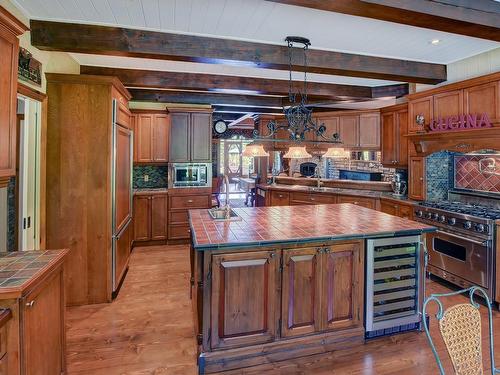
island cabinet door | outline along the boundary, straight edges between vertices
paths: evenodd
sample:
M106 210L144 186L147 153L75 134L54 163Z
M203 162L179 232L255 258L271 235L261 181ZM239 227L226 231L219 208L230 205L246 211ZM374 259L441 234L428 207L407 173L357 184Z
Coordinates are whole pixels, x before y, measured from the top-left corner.
M321 330L331 330L348 328L358 326L363 324L363 293L364 277L361 248L360 243L348 243L331 246L325 249L322 265L323 270L322 275L322 303Z
M302 335L316 332L320 330L320 306L321 252L321 248L302 248L304 249L289 250L283 251L283 271L282 294L282 303L281 336L286 337L291 336Z
M213 255L212 260L211 326L210 341L211 349L244 346L274 341L276 335L279 318L277 314L279 301L278 266L279 253L275 251L258 251L253 252Z

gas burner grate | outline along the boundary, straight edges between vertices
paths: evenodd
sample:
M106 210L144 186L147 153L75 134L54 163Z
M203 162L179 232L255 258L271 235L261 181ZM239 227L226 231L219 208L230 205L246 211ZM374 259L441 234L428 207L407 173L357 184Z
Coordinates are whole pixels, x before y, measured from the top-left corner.
M461 202L453 202L445 201L443 202L424 202L420 203L421 206L426 207L438 209L473 216L494 220L500 219L500 210L495 209L485 206L465 204Z

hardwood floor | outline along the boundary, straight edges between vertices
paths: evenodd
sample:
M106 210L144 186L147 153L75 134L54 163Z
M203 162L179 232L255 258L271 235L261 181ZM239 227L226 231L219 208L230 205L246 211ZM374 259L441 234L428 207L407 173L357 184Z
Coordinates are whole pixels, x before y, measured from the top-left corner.
M67 318L67 358L69 374L167 374L192 375L197 374L196 355L192 316L188 285L189 279L189 259L187 246L137 247L132 255L128 274L118 297L113 303L69 308ZM437 373L437 367L424 333L412 332L371 341L355 350L341 351L327 355L312 356L274 364L227 372L223 375L292 374L312 374L316 375L339 374L394 374L415 375ZM496 360L500 365L500 313L494 312L495 339L497 343ZM449 291L446 287L428 280L427 293ZM431 326L435 339L439 338L436 321L432 320ZM449 300L448 305L467 301L462 297L457 297ZM447 358L443 344L439 341L439 352L442 358ZM484 346L485 367L489 369L489 353ZM484 344L488 340L485 325L483 330ZM485 324L486 320L485 308L481 308ZM451 364L446 360L446 367L451 370Z

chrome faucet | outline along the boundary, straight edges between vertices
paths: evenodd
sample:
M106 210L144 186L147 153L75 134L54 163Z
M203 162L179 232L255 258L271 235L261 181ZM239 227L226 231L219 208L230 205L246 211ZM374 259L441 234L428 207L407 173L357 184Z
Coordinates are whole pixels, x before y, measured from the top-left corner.
M226 212L225 214L227 220L230 216L230 212L229 197L229 179L226 173L225 175L224 173L225 196L226 196L225 200L225 204L224 208Z

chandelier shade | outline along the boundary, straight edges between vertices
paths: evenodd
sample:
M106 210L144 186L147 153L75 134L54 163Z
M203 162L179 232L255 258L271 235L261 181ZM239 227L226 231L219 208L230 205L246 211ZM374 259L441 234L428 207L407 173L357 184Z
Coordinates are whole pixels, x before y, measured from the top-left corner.
M298 159L310 158L313 156L309 153L308 153L305 146L291 146L293 147L289 147L289 148L285 155L283 155L283 158Z
M254 143L249 143L245 148L242 153L242 156L247 157L264 157L269 156L269 153L264 150L263 145L256 144Z
M330 147L325 154L322 155L323 157L328 158L346 158L347 156L348 150L347 152L344 148L334 147Z

